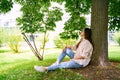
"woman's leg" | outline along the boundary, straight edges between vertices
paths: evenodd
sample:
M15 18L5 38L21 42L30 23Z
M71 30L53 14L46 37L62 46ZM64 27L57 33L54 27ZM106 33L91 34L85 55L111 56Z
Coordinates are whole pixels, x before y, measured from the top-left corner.
M61 55L57 58L57 62L59 63L63 60L66 55L70 57L71 60L74 56L74 53L71 49L67 48L66 49L63 53L59 54Z
M36 66L34 66L34 68L36 71L43 72L47 70L54 70L58 68L75 68L80 67L82 66L72 61L63 62L60 64L58 64L59 63L63 60L66 55L67 55L72 59L74 56L74 54L72 50L68 48L66 48L66 50L58 57L57 62L52 65L48 67ZM57 63L57 64L56 64L56 63Z
M65 62L61 62L60 64L52 65L46 68L46 70L50 71L53 70L60 68L79 68L84 66L82 65L81 65L72 60Z

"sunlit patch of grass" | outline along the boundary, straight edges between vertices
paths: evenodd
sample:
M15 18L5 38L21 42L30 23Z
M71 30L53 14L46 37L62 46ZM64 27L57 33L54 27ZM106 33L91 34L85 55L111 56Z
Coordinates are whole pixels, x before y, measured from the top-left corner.
M120 46L109 46L109 51L108 49L109 53L109 60L111 61L120 62Z

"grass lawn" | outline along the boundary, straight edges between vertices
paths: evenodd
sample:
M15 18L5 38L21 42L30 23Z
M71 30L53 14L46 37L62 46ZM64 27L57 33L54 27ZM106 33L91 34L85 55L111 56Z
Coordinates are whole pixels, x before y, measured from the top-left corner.
M44 59L44 61L38 61L36 57L35 57L33 53L29 52L20 53L18 54L14 54L10 51L6 50L1 50L0 48L0 80L87 80L89 79L84 78L80 73L74 72L68 69L60 69L53 71L42 73L36 72L33 68L34 65L38 65L47 66L53 63L54 62L61 51L60 49L47 49L45 53L46 53ZM115 61L120 62L120 47L116 46L110 46L109 49L109 57L110 61ZM119 68L120 66L120 65L118 66ZM1 52L2 51L4 52Z
M120 46L109 46L108 51L109 49L109 54L108 54L110 62L111 61L120 62Z
M29 54L29 52L17 54L13 54L12 52L2 53L0 53L0 80L74 80L72 79L77 80L86 80L82 75L77 73L73 73L73 71L62 69L57 69L59 70L44 73L40 73L35 71L33 67L35 65L40 65L47 66L51 64L55 61L61 50L59 49L47 49L45 53L48 53L46 54L45 54L44 61L38 61L38 60L34 55L34 54L30 52ZM70 76L72 75L73 77ZM51 51L53 52L50 52ZM75 78L77 79L74 79Z

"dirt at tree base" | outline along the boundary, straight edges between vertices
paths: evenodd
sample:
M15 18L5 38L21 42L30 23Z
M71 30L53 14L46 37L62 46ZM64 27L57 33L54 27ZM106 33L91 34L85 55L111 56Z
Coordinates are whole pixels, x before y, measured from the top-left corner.
M85 77L89 79L90 80L120 80L120 68L118 68L118 65L120 65L120 63L115 62L111 62L108 64L111 64L107 67L98 67L100 66L96 67L97 66L91 66L91 65L84 68L78 69L70 69L81 74Z

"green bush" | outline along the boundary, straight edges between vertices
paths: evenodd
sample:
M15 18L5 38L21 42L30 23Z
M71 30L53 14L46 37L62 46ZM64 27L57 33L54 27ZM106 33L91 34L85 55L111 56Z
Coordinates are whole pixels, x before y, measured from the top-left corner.
M14 27L10 28L0 28L0 45L1 47L3 43L7 43L11 50L15 52L16 53L20 52L19 51L19 42L22 41L22 37L20 33L20 30L18 28Z
M19 30L17 29L12 29L7 31L9 32L6 34L8 34L7 38L8 42L7 41L8 45L13 52L18 53L19 51L19 44L22 40L22 36Z
M9 40L8 44L11 50L15 52L16 53L20 52L19 51L19 43L21 40L21 36L19 35L11 35L10 37L9 35Z
M0 48L2 45L2 41L0 39Z
M54 39L55 46L58 48L63 48L64 46L63 40L59 38L55 38L57 39Z
M1 48L2 44L6 42L6 38L7 38L6 34L6 30L4 28L0 28L0 46Z
M120 31L115 33L114 32L113 38L119 45L120 47Z
M57 48L64 48L66 46L70 46L75 44L76 42L76 40L74 39L67 39L67 40L59 38L60 37L56 37L54 40L54 42Z
M45 34L42 34L36 38L38 39L36 40L40 41L40 49L44 49L43 48L49 40L49 34L43 35ZM45 37L45 41L44 43L44 39Z

